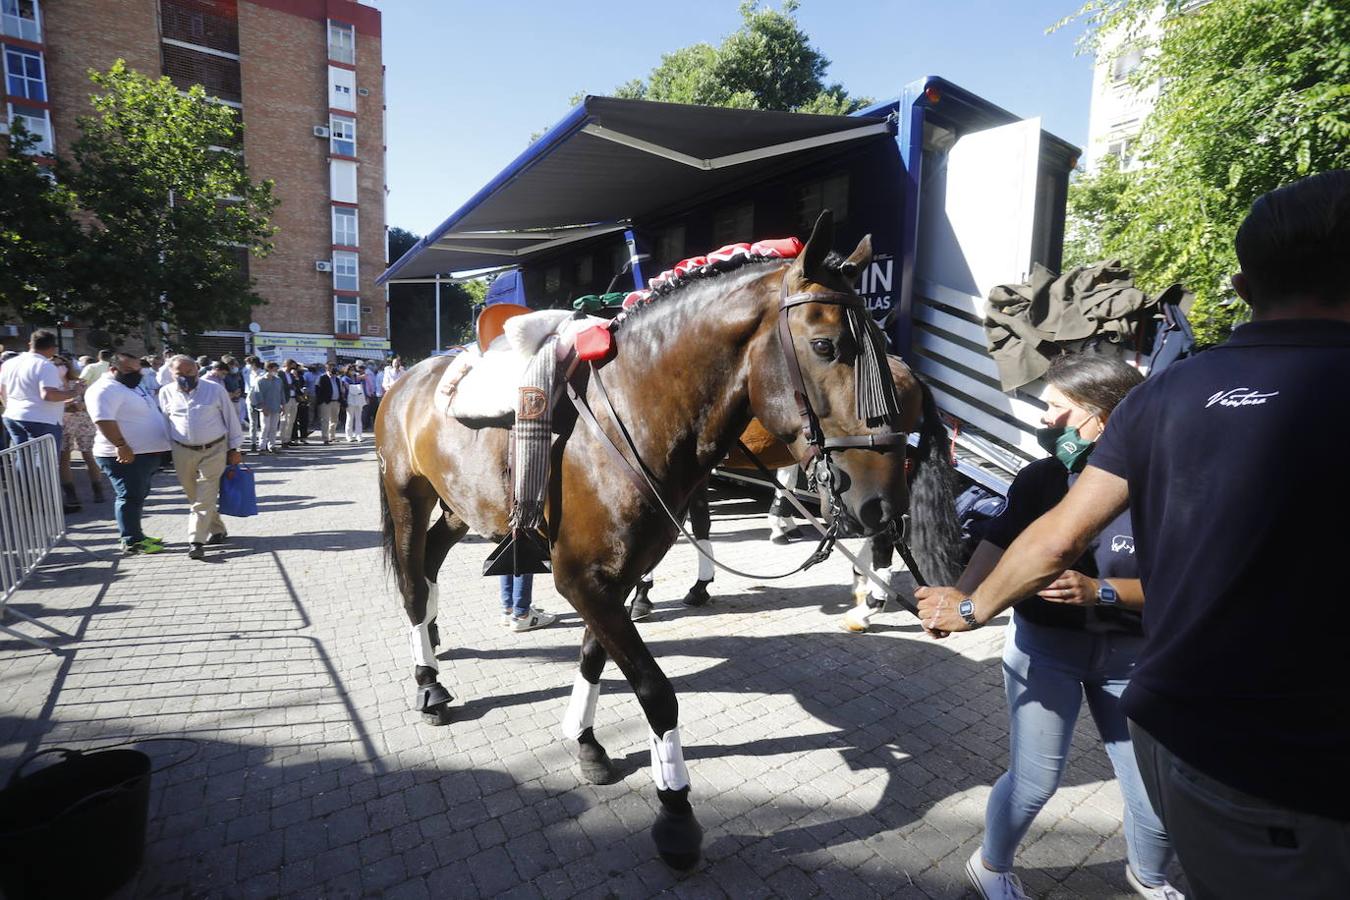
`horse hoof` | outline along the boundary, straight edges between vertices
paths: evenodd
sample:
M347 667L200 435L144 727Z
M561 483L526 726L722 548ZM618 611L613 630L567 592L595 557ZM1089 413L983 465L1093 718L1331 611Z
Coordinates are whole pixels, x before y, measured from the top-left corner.
M707 588L709 582L700 580L690 589L683 600L683 604L690 607L700 607L705 605L709 602L710 598Z
M421 716L424 723L433 726L442 726L450 724L453 719L450 704L446 702L433 707L428 708L421 711Z
M610 759L605 751L601 748L598 758L588 758L584 755L579 758L578 762L581 775L589 783L599 785L607 785L617 780L617 773Z
M642 598L634 599L630 612L630 617L632 621L637 621L649 617L654 611L653 606L651 602Z
M676 814L663 807L658 813L652 829L652 836L662 860L673 869L686 871L694 867L700 860L703 831L693 813Z

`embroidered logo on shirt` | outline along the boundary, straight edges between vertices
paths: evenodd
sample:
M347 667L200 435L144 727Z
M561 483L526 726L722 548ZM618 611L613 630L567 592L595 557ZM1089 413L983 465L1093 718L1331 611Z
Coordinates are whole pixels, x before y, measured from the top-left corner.
M1133 537L1129 535L1121 535L1117 534L1112 536L1111 543L1111 551L1118 553L1124 552L1133 555L1135 552L1135 546Z
M1268 399L1277 396L1279 391L1261 393L1252 388L1240 387L1217 392L1208 398L1205 408L1211 407L1217 404L1221 406L1234 407L1264 405Z

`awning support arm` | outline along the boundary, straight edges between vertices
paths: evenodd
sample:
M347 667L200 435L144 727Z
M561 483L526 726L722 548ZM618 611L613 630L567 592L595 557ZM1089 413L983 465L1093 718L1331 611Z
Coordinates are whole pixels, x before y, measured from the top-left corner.
M881 122L850 130L767 146L713 158L700 158L593 123L585 126L581 129L584 133L705 171L709 171L781 155L893 132L893 126L888 122Z

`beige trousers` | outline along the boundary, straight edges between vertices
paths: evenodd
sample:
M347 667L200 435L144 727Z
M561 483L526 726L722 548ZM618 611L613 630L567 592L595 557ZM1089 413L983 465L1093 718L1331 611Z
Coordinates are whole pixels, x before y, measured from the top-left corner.
M226 534L226 529L218 511L219 485L226 466L227 449L225 439L205 450L193 450L175 443L172 447L172 456L177 477L190 505L188 524L189 542L204 544L211 534Z
M339 401L331 401L318 404L318 426L322 440L326 443L333 441L336 436L336 427L339 409Z
M293 428L297 416L298 402L293 399L285 401L282 411L278 435L278 443L287 443L291 441Z

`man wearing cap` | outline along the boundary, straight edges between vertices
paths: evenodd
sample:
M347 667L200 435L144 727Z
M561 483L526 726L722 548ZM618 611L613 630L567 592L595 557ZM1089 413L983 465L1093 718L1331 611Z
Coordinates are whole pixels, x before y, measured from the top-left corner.
M175 381L159 391L158 401L167 419L171 438L174 468L190 505L188 521L189 558L204 559L206 545L224 543L227 533L218 511L219 484L226 467L241 463L242 428L230 397L222 385L198 377L198 366L189 356L177 354L169 362Z

